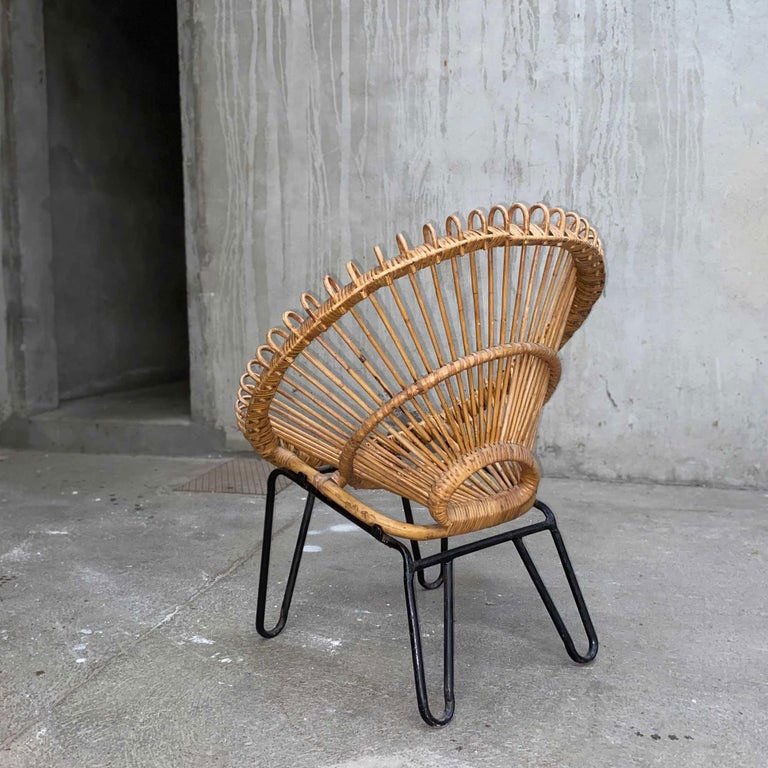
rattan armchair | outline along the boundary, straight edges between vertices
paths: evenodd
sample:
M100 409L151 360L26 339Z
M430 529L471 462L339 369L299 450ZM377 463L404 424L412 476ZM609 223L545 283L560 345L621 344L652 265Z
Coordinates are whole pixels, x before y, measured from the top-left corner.
M242 377L235 410L239 427L258 453L277 467L269 477L257 611L257 629L263 637L275 637L285 625L314 502L318 498L401 555L418 707L428 725L444 725L453 717L453 562L458 557L512 540L572 659L583 664L597 655L597 638L552 511L535 498L541 473L533 452L540 412L560 378L559 350L584 321L604 287L603 251L595 230L579 215L548 206L515 204L470 212L465 227L457 215L448 216L444 236L426 224L423 244L411 248L401 234L397 238L399 255L387 261L377 247L377 265L368 272L348 263L349 282L342 286L330 277L325 277L326 301L306 292L301 298L303 313L288 311L283 316L284 327L272 328ZM278 622L271 630L264 625L276 478L282 474L309 491ZM444 588L444 710L434 715L428 701L414 579L427 589ZM554 540L589 642L586 653L579 653L526 548L524 537L547 530ZM402 498L402 520L372 507L354 490L385 489ZM455 537L508 523L534 507L544 515L539 521L454 544ZM440 552L422 557L418 542L440 538ZM427 509L428 520L415 522L412 501ZM439 566L439 576L429 582L424 570Z

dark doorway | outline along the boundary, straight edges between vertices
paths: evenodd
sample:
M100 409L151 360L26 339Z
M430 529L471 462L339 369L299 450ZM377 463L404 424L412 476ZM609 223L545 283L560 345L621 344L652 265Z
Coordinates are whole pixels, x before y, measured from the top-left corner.
M160 385L172 395L177 413L181 396L189 411L189 377L182 166L176 0L46 0L44 7L50 155L51 196L59 397L61 401Z

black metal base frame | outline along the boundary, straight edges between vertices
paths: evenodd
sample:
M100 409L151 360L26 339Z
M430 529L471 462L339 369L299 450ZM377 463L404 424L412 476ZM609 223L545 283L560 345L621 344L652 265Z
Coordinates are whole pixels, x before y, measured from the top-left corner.
M459 557L506 542L512 541L547 610L570 658L580 664L591 662L598 652L598 639L553 512L547 505L537 500L534 505L545 516L542 521L449 548L447 539L442 539L440 552L422 558L418 541L411 541L410 546L383 531L379 526L371 526L359 520L335 502L325 497L301 475L284 469L274 469L268 479L255 628L262 637L273 638L284 629L288 615L315 500L319 499L380 542L400 553L403 564L403 579L415 684L419 711L424 721L431 726L439 727L448 724L454 715L454 628L453 561ZM265 617L276 489L276 480L282 475L307 491L307 497L277 623L269 630L265 625ZM550 531L588 640L586 654L580 654L525 545L523 538L542 531ZM414 584L414 576L424 589L443 588L443 680L444 704L442 713L436 716L429 706L422 642ZM402 498L404 515L407 522L413 522L410 500ZM426 578L425 571L432 567L439 567L439 574L431 581Z

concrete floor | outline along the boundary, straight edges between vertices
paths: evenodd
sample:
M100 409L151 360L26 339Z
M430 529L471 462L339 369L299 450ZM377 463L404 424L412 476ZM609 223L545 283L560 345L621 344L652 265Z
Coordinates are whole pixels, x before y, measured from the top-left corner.
M763 768L768 764L768 494L755 492L546 480L540 494L556 511L600 635L601 651L593 666L571 664L511 545L465 559L457 565L457 715L450 727L433 731L422 724L415 706L397 556L322 507L317 510L289 625L279 638L263 642L253 628L263 498L176 492L171 488L210 467L213 461L3 451L0 463L0 766L37 766L337 766L365 768L500 766L731 766ZM293 487L280 495L274 563L287 563L303 493ZM531 547L571 623L576 618L554 566L552 546L543 539ZM430 662L438 660L438 596L429 594L421 601Z

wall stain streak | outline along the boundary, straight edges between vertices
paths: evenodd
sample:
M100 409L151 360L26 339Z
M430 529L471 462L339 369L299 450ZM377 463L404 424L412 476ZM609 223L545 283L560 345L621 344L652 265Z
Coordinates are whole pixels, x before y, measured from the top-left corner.
M607 294L565 352L563 385L543 413L541 440L563 449L546 457L545 471L600 477L768 485L766 430L754 427L751 403L766 402L761 362L768 358L768 341L758 318L766 316L764 248L768 115L763 86L768 57L760 32L768 23L768 7L745 1L652 0L637 4L604 3L598 0L480 0L470 3L394 0L284 0L192 0L201 47L199 120L205 140L203 179L209 264L200 279L215 386L213 410L218 424L232 430L231 403L243 362L287 307L297 307L302 290L321 292L321 278L327 271L341 277L347 258L370 266L373 244L394 252L394 233L402 228L417 243L423 221L498 202L543 200L583 212L596 224L607 248ZM721 361L722 389L715 387L715 349ZM606 399L600 376L610 380L615 409Z

